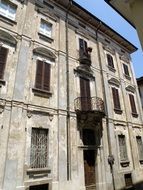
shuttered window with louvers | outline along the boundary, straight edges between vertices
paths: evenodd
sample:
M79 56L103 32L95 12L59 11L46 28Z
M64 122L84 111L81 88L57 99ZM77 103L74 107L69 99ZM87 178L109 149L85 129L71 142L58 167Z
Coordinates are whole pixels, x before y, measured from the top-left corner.
M37 60L37 66L36 75L35 86L36 88L48 91L50 91L50 70L51 68L50 64L47 63L43 61Z
M114 109L121 110L120 102L119 97L118 89L117 89L114 87L112 87L112 92L114 105Z
M134 96L131 94L129 94L130 103L131 107L132 113L137 114L136 106L135 103Z
M8 53L8 49L4 48L5 47L0 47L0 79L3 79L4 77L4 72L7 58Z

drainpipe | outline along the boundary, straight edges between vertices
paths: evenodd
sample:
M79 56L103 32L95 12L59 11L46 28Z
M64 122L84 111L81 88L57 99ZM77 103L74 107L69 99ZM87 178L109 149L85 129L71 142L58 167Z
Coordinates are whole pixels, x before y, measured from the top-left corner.
M106 96L105 93L104 77L103 76L102 63L101 58L99 45L98 38L98 32L101 26L102 26L102 22L100 22L96 29L95 33L96 35L97 44L97 48L99 59L101 74L102 80L102 84L103 84L102 86L104 99L104 103L106 115L106 119L107 131L107 138L109 147L109 151L108 162L109 163L112 176L113 184L113 189L115 190L115 186L114 175L113 171L114 157L112 153L111 146L110 136L109 125L108 113L107 104L108 101Z
M67 135L67 180L70 180L71 178L71 174L70 161L71 163L70 154L71 150L70 149L70 106L69 91L69 47L68 32L68 18L70 9L72 5L72 0L70 0L68 6L66 14L66 21L65 19L66 29L65 27L66 31L66 83L67 99L67 109L66 107L67 111L66 121Z

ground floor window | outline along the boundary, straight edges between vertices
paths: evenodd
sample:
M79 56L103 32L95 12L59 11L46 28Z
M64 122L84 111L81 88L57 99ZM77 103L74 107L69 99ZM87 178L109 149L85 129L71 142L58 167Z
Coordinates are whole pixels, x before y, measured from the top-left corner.
M30 190L49 190L49 185L48 184L44 184L42 185L30 186Z
M48 155L48 130L46 129L36 128L32 128L31 144L31 148L30 161L31 168L45 168L47 167Z

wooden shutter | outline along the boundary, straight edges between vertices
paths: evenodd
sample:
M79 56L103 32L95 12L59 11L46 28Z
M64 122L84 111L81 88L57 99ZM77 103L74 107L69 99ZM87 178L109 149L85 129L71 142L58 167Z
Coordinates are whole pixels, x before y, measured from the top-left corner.
M137 114L136 106L135 103L134 96L131 94L129 94L130 103L132 112L133 113Z
M114 68L113 57L109 54L107 54L107 58L108 64L110 67Z
M116 109L120 110L121 109L119 97L118 89L117 89L113 87L112 90L113 99L114 105L114 109Z
M50 91L50 72L51 66L50 68L51 65L47 63L45 63L44 67L45 65L44 72L44 77L43 86L44 90Z
M37 65L36 76L35 87L39 89L42 89L42 85L43 77L42 79L43 75L43 68L44 64L43 61L37 60Z
M80 56L83 56L84 54L87 55L87 42L84 40L80 38L79 41L79 48Z
M8 49L4 48L5 47L0 47L0 79L3 79L4 75L4 71L6 63L8 53Z
M125 75L129 76L129 72L128 67L126 64L123 64L124 71Z
M51 70L50 64L47 63L39 60L37 60L37 64L36 77L35 86L36 88L45 90L50 91L50 68Z
M91 110L91 101L90 86L90 81L87 79L83 79L85 78L80 77L80 87L81 101L81 106L82 110L87 111Z

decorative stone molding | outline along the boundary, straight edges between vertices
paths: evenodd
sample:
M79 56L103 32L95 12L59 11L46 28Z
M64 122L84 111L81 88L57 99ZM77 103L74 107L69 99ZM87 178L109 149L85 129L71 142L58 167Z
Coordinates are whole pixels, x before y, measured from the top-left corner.
M106 44L103 44L103 49L109 52L114 55L115 54L115 50L113 48Z
M131 85L128 85L126 88L126 90L130 92L135 93L136 89L136 87Z
M119 87L120 85L120 81L118 79L114 78L110 78L108 81L108 83L110 83L111 84Z
M43 47L38 47L34 49L33 52L33 53L42 55L53 60L57 59L56 58L56 55L51 51L50 50Z
M11 44L16 45L17 43L17 42L16 38L12 35L5 31L0 29L0 39L5 42L7 42Z
M86 78L90 80L95 80L95 77L93 76L93 72L89 66L85 65L82 65L78 66L75 70L74 68L74 73L75 73L80 76Z
M129 58L125 55L120 55L119 59L120 57L120 61L121 60L127 63L131 62L130 61Z

